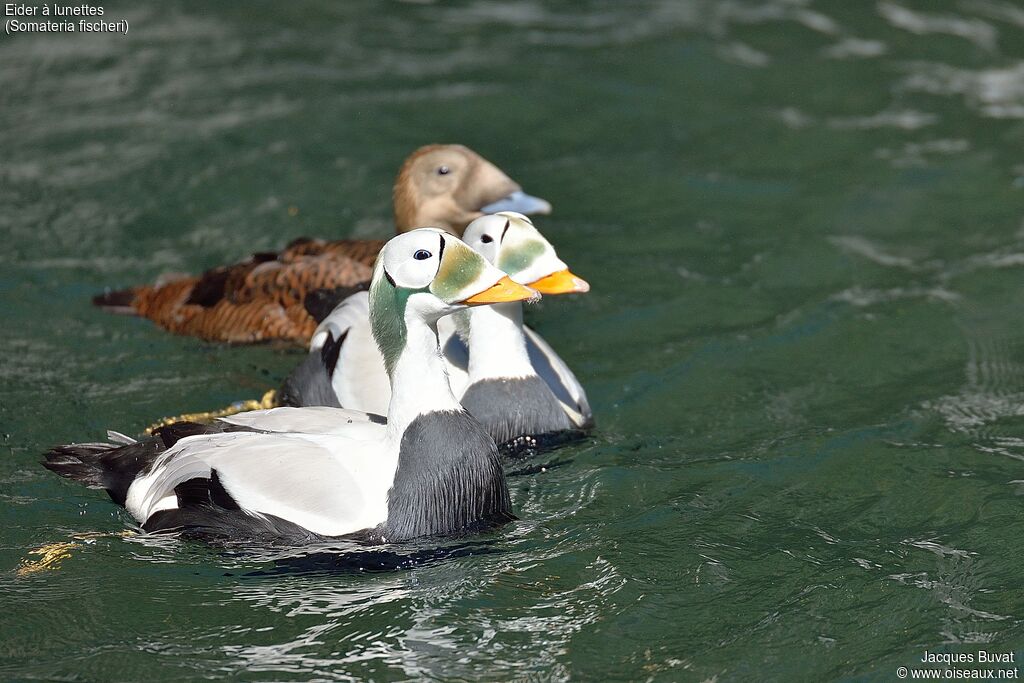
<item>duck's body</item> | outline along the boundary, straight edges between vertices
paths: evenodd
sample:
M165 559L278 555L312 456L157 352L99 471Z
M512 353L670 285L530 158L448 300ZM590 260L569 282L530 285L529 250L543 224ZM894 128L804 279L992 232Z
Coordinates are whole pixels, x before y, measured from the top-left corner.
M250 343L277 339L306 343L317 324L303 305L308 294L316 290L357 285L370 279L374 261L385 241L379 240L323 240L302 239L294 241L280 252L259 253L240 263L209 270L199 276L172 276L154 284L96 295L94 303L110 311L146 317L172 333L231 343ZM548 203L523 193L520 187L499 169L468 148L458 145L431 145L419 149L406 160L397 176L393 192L396 230L399 234L421 225L435 225L460 237L467 224L487 209L506 206L529 212L549 212Z
M115 502L124 506L147 532L185 531L190 535L213 539L283 539L293 543L353 535L368 541L391 542L497 524L514 518L496 447L478 423L461 410L431 411L413 419L400 433L389 430L385 420L371 421L363 413L330 408L278 408L242 414L208 425L181 423L160 429L157 435L131 445L93 444L59 447L48 455L47 468L108 491Z
M252 343L276 339L304 343L316 327L316 322L307 312L304 304L307 293L319 288L347 287L367 281L371 275L374 260L384 240L298 240L278 254L258 254L243 262L210 270L198 276L177 277L151 286L144 286L96 296L95 303L109 310L141 316L176 334L229 343Z
M521 302L469 309L438 321L440 345L452 391L469 413L479 420L503 450L517 451L546 439L559 440L593 425L593 416L583 388L572 371L538 334L523 324ZM361 292L349 296L322 321L313 336L309 355L290 375L279 394L282 404L295 406L328 405L374 412L382 410L392 398L384 363L371 338L368 294ZM518 261L505 272L521 283L541 283L556 273L568 272L551 247L525 218L510 213L479 219L465 233L471 245L497 220L490 230L499 238L486 244L496 244L490 255L492 262L510 264L508 254L526 250L532 258ZM562 279L562 288L550 287L545 293L587 291L586 283L570 274ZM513 232L501 226L507 221Z
M437 319L462 307L531 296L533 292L513 283L458 240L438 230L422 230L395 238L381 254L371 287L373 334L380 346L394 390L386 416L333 408L280 408L239 414L207 426L184 422L159 429L153 438L123 445L89 444L62 446L47 453L45 466L61 475L108 491L115 502L124 505L146 532L177 530L206 538L251 538L280 537L294 541L354 535L366 540L398 541L425 535L443 534L504 522L513 516L495 442L452 396L437 345Z
M513 453L546 442L564 441L593 425L593 417L582 386L561 359L545 344L551 355L545 355L538 344L529 342L522 320L522 304L497 307L486 316L465 315L459 325L466 328L463 334L452 335L450 345L466 345L467 364L464 377L459 373L454 391L468 411L478 420L504 451ZM552 371L552 365L559 365L567 371L563 377Z
M478 368L472 380L470 374L470 345L457 333L457 326L452 317L443 318L438 324L440 345L452 391L466 410L482 423L501 448L515 447L522 437L540 437L589 429L593 424L593 415L584 388L568 366L539 334L521 323L521 310L505 313L512 319L510 327L516 328L514 317L519 317L520 327L506 332L524 339L527 367L515 368L509 361L516 357L505 355L501 366L491 369ZM382 357L373 344L368 317L368 295L360 291L344 300L317 328L309 354L291 373L280 390L278 398L282 405L344 407L373 413L385 411L392 395Z

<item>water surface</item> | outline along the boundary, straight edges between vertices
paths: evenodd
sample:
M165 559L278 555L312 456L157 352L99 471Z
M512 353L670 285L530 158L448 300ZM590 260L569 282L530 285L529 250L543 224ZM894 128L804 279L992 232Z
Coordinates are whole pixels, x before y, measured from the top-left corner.
M1024 500L1024 9L1006 0L839 2L788 1L475 2L107 3L106 14L130 20L129 35L18 35L0 40L0 303L0 383L0 677L11 679L488 680L887 680L927 651L1024 651ZM509 471L518 521L487 537L454 541L446 557L416 546L365 558L362 573L328 547L312 558L290 559L119 535L128 519L101 494L59 479L38 466L39 453L57 442L100 439L107 427L134 434L154 418L257 396L284 376L299 356L275 345L236 349L166 335L145 321L107 315L88 306L91 293L176 271L195 272L303 236L385 236L389 230L390 183L403 156L421 144L439 141L469 144L556 208L539 226L594 290L585 297L548 299L528 316L585 382L600 426L592 439ZM33 548L72 543L52 570L20 573Z

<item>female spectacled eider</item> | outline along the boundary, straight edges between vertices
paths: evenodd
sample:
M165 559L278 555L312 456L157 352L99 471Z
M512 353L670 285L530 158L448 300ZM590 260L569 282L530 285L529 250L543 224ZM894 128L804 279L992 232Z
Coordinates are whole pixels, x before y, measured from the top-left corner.
M172 333L231 343L250 343L278 339L306 344L317 324L304 308L305 295L314 290L357 285L369 281L373 264L384 240L334 240L297 239L280 252L259 253L242 262L209 270L199 276L177 275L162 277L155 284L104 293L93 298L94 304L112 312L143 316ZM527 194L507 174L472 150L461 145L427 145L413 152L401 166L393 187L394 222L397 234L422 226L436 226L460 237L467 224L481 215L502 210L513 210L528 214L551 212L550 203Z
M541 337L523 324L521 303L514 302L462 311L439 322L440 339L452 390L470 414L482 423L503 451L510 454L565 441L593 425L593 416L584 390L572 371ZM392 397L385 364L371 336L367 293L360 292L347 298L320 324L313 336L310 354L287 378L278 398L284 406L326 405L375 412L384 411ZM552 246L525 216L511 211L475 219L464 232L464 241L514 280L546 295L589 291L589 284L569 271Z
M58 447L49 452L43 465L64 477L107 490L116 502L125 506L145 531L180 531L187 535L210 539L285 537L289 542L346 536L386 542L450 533L501 523L513 518L508 491L494 442L452 395L438 347L437 320L467 306L533 299L540 295L510 279L458 239L439 229L419 229L391 239L377 259L369 295L372 332L380 348L394 393L386 417L335 408L280 408L239 414L210 425L180 423L157 430L157 436L127 445L85 444Z

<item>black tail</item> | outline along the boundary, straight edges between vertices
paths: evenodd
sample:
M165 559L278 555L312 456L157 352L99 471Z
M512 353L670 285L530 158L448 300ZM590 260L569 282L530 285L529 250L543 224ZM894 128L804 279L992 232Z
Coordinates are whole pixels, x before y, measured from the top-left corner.
M80 482L91 488L104 488L116 503L124 506L129 486L142 474L148 471L160 455L183 438L199 434L210 434L228 431L254 431L250 428L221 423L206 425L189 422L179 422L154 430L153 435L140 441L134 441L116 433L111 433L111 437L120 443L87 443L58 446L46 453L42 465L60 476Z
M123 290L109 291L96 295L92 298L92 303L96 306L113 313L126 314L135 314L135 310L133 304L135 297L135 292L132 288Z
M59 446L46 453L43 466L63 477L76 480L92 488L105 488L103 470L99 465L102 455L108 453L118 447L112 444L88 443Z
M71 444L57 447L46 453L43 466L63 477L78 481L92 488L104 488L115 502L124 505L129 487L141 472L150 466L165 448L164 443L158 439L149 439L128 445L100 443Z

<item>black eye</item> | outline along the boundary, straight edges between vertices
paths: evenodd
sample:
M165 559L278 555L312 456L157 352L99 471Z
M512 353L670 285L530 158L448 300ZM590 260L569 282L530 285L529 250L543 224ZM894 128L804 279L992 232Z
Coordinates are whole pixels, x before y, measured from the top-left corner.
M428 259L433 255L429 251L421 249L414 252L413 258L417 260L424 260Z
M450 173L450 169L448 166L442 165L437 170L438 175L446 175Z
M487 244L493 242L493 238L489 235L488 234L484 234L480 239L481 242Z

